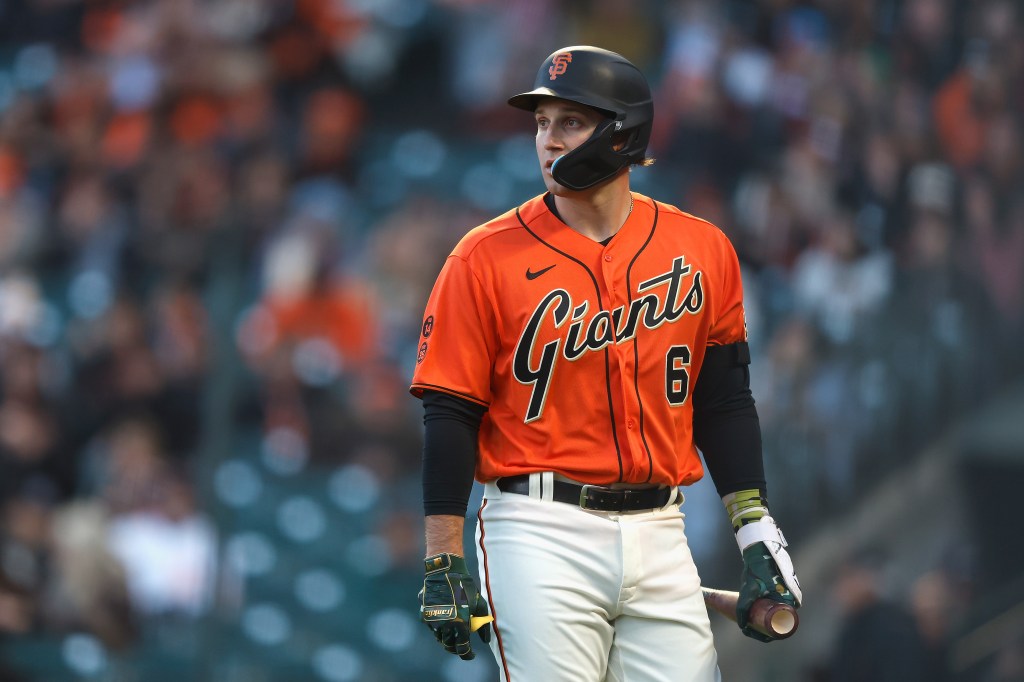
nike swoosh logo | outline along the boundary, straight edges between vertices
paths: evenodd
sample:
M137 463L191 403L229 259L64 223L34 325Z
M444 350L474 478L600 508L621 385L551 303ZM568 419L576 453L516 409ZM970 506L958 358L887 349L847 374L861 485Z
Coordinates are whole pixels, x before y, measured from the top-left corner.
M528 268L526 272L526 277L528 280L532 280L542 275L554 267L555 267L555 264L542 269L535 272L532 271Z

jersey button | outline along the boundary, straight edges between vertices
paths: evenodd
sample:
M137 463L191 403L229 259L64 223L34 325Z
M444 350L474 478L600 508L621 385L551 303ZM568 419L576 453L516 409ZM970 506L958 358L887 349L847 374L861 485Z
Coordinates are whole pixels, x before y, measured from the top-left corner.
M628 419L627 422L627 428L629 429L633 429L635 424L633 419Z
M608 254L607 253L604 257L604 260L607 262L611 262L613 259L612 255Z

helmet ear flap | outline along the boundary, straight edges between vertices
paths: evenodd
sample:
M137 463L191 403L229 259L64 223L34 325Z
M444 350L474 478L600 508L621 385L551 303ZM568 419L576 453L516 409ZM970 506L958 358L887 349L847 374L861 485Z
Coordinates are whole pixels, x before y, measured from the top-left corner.
M559 184L571 190L577 191L587 189L609 179L628 163L624 156L612 149L612 140L619 132L615 121L609 120L600 125L588 139L570 152L556 159L551 168L552 178Z

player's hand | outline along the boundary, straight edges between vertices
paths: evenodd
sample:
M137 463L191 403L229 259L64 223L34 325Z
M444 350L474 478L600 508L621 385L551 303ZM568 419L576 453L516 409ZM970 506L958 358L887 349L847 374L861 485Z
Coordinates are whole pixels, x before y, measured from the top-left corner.
M450 653L456 654L466 661L475 658L470 639L471 632L476 631L486 644L490 641L491 629L489 624L491 619L486 603L480 596L475 583L467 568L464 558L456 554L442 553L425 558L425 583L419 594L421 605L421 618L433 632L439 643Z
M749 622L750 609L758 598L767 598L799 608L802 600L802 592L786 547L786 541L770 516L765 516L759 521L743 527L736 535L742 551L743 567L737 607L737 623L745 635L763 642L774 640L752 628Z

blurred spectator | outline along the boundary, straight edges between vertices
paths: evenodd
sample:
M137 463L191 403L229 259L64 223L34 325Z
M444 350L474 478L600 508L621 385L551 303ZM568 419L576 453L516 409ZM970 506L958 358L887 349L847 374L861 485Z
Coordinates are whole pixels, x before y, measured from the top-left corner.
M151 507L155 492L161 484L164 468L168 463L157 422L143 415L127 415L108 427L91 442L84 453L80 475L81 493L88 498L100 501L108 512L114 515L125 514L143 510Z
M89 273L103 278L116 289L129 229L123 207L116 199L110 186L98 167L75 171L66 181L56 216L60 238L52 242L49 263L74 275Z
M263 296L259 305L250 317L250 331L257 336L242 335L243 350L257 366L276 349L300 346L303 342L318 341L327 344L318 349L332 357L324 357L325 369L333 372L332 378L342 371L355 371L374 354L377 333L373 304L366 286L349 272L343 274L336 269L334 239L323 229L291 231L278 239L267 253Z
M418 196L410 198L401 207L380 219L369 238L367 248L373 289L389 304L380 312L385 333L381 341L392 345L386 349L386 354L401 363L411 364L415 362L415 352L421 321L420 316L433 280L460 236L459 230L469 230L477 216L471 212L459 213L431 197ZM407 367L406 375L411 376L411 367Z
M451 96L476 131L483 135L494 135L498 129L515 130L521 120L504 104L509 92L518 92L524 84L520 65L540 60L553 49L549 46L565 35L565 17L558 6L545 0L509 0L501 2L469 0L437 0L436 4L447 10L445 18L450 28L449 52L445 64L450 70ZM513 31L508 30L510 26L518 27Z
M287 194L290 167L282 151L273 147L259 147L245 154L238 170L233 193L236 203L236 219L243 228L246 234L244 253L240 255L250 259L267 236L283 221Z
M858 237L852 215L840 213L829 218L818 232L818 240L807 247L796 260L793 269L793 285L796 310L812 319L831 342L842 345L864 331L864 322L869 321L882 307L891 288L891 259L886 252L869 252Z
M151 318L148 322L151 330L149 337L156 363L165 382L159 405L160 421L166 446L173 455L182 458L192 458L200 445L201 397L210 367L211 347L208 313L196 288L184 281L171 281L155 286L150 296Z
M984 111L993 93L991 87L986 88L985 77L993 73L986 64L977 63L986 59L984 55L974 55L972 67L959 70L943 84L936 97L934 102L937 133L948 158L957 168L969 168L976 164L981 154L984 142Z
M985 289L998 316L999 326L994 330L996 339L1012 339L1018 337L1024 323L1024 268L1019 267L1024 261L1024 198L1018 192L1008 196L997 194L992 185L982 177L973 174L966 179L964 206L966 228L970 246L971 266L975 277Z
M42 603L50 580L48 562L55 501L53 490L46 488L44 480L38 479L24 485L7 496L3 504L0 531L0 593L2 597L2 621L0 632L25 634L34 631L43 622Z
M32 595L26 593L17 585L12 583L4 576L0 576L0 633L9 634L24 634L31 631L33 621L35 602ZM8 672L0 667L0 676Z
M954 25L954 4L943 0L909 0L900 6L901 13L894 53L900 64L901 70L929 88L935 87L955 62L957 54L953 48L955 44L950 38Z
M139 624L128 593L127 576L123 565L107 550L104 538L109 520L109 511L97 500L83 500L65 505L54 513L52 535L52 555L47 563L53 577L48 581L42 603L44 632L66 633L84 631L95 634L104 645L115 651L123 651L138 641Z
M313 174L320 173L334 173L341 169L347 168L365 116L365 105L355 94L338 89L322 89L312 94L306 102L300 129L304 138L300 141L300 172Z
M932 207L924 204L912 210L906 239L900 257L904 260L895 280L893 300L887 311L887 323L918 333L902 335L895 340L889 365L898 378L897 384L904 393L905 430L921 429L947 411L974 402L971 392L984 390L994 382L998 372L995 355L972 352L989 345L987 329L994 317L991 301L981 288L976 277L966 270L970 265L960 254L951 214L940 206ZM932 400L937 395L947 396L941 404Z
M842 614L840 626L829 662L827 679L831 682L929 682L933 679L927 675L927 652L916 622L907 608L886 596L884 556L876 550L864 550L847 557L838 568L833 586L833 595Z
M265 433L281 427L291 429L312 449L312 458L322 462L337 460L347 432L354 428L348 401L361 399L345 392L378 355L378 321L373 296L363 278L340 266L340 242L329 226L306 218L273 242L266 254L263 291L259 302L243 320L238 342L251 367L263 378L264 390L262 409Z
M27 183L25 162L16 148L0 145L0 267L5 271L29 265L44 247L44 223L45 211L41 201L42 197Z
M215 570L216 538L209 521L197 508L191 483L180 470L164 468L154 486L152 498L146 508L130 511L112 518L108 523L106 544L110 552L124 567L128 590L134 609L145 618L175 616L194 618L203 614L210 607Z
M0 483L0 490L6 493L15 491L25 484L46 486L52 488L55 499L69 495L74 487L75 475L59 427L58 409L56 403L46 392L46 376L49 358L38 349L24 343L9 342L0 354L0 461L4 474Z
M913 582L910 592L910 606L927 653L924 663L925 679L934 682L948 682L953 679L950 667L950 644L954 630L963 614L965 605L962 586L956 584L944 571L937 570L923 573Z

